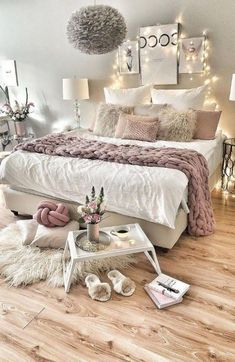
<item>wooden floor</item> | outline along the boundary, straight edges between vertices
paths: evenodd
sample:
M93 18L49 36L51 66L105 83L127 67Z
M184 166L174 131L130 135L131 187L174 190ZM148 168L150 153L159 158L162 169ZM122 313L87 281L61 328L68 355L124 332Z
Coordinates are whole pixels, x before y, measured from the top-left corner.
M217 190L213 195L213 202L217 223L217 232L212 236L198 239L187 236L182 237L175 247L167 253L159 252L159 258L162 270L191 284L191 290L182 303L165 310L157 310L143 290L143 285L155 277L152 266L140 255L138 266L126 272L137 284L136 294L129 298L120 297L114 293L111 301L104 303L95 302L88 298L86 289L82 286L74 287L67 296L62 289L51 289L44 282L26 288L10 289L0 278L0 361L25 361L59 361L63 362L94 361L110 362L115 361L235 361L235 198L223 195ZM0 208L0 228L18 219L8 211Z

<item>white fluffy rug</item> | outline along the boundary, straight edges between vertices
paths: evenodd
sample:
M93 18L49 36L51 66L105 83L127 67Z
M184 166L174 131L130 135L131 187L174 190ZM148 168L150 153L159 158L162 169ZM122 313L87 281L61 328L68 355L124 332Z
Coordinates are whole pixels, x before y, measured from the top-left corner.
M62 269L62 260L63 250L49 249L40 249L36 247L22 246L22 240L20 231L17 224L11 224L0 232L0 274L10 286L18 287L19 286L24 286L44 280L52 287L59 287L64 285ZM94 273L96 274L113 269L122 269L127 267L136 262L135 258L128 254L127 256L108 258L97 260L77 263L72 282L73 285L84 279L88 273Z

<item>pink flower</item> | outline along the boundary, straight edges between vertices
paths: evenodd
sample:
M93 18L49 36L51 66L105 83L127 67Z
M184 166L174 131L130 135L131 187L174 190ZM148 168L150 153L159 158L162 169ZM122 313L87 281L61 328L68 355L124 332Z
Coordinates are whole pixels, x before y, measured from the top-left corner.
M92 215L86 215L82 218L84 218L85 223L91 223L92 221Z
M92 221L96 223L99 223L101 219L99 214L95 214L93 215L92 216Z

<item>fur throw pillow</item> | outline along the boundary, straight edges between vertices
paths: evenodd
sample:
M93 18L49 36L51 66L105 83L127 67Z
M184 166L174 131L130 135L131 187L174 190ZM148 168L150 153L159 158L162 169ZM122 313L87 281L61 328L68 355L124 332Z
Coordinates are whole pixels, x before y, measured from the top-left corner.
M129 114L133 112L133 107L129 107L110 104L101 103L98 108L96 120L94 130L94 134L101 136L111 137L115 137L115 132L116 126L118 122L119 116L122 112L127 113Z
M178 112L170 106L162 109L159 115L159 121L160 121L157 139L173 141L184 142L188 142L192 140L195 131L196 125L197 116L196 111L190 110L183 112Z

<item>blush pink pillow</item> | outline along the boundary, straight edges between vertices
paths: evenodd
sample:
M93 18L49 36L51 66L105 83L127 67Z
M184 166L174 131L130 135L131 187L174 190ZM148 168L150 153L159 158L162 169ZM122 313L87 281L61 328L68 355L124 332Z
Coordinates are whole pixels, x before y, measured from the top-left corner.
M220 118L222 112L220 111L206 111L198 110L197 113L196 127L195 132L193 138L195 139L210 140L215 138L215 136L217 128Z
M153 122L145 122L141 121L141 122L134 120L128 119L127 122L126 127L124 131L123 136L122 138L127 139L137 140L146 141L152 142L156 140L157 133L158 129L158 123L157 121Z
M123 136L125 129L127 125L128 120L130 120L138 122L158 123L158 118L154 117L144 116L133 115L122 113L121 112L116 128L115 133L115 137L118 138L123 138Z

